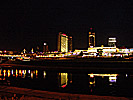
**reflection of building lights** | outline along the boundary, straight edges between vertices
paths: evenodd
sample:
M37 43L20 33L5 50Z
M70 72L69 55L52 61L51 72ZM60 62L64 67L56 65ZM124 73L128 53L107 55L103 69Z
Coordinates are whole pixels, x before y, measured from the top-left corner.
M6 70L2 71L4 72L4 78L6 75Z
M2 69L0 69L0 76L2 76Z
M126 74L126 77L128 77L128 74Z
M118 76L118 74L88 74L88 75L101 76Z
M70 74L70 83L72 83L72 74L70 72L69 76Z
M38 76L38 70L36 70L36 79Z
M16 68L16 78L18 75L18 70Z
M28 70L28 74L30 74L30 70Z
M19 76L23 75L22 74L20 69L19 72Z
M35 74L35 70L34 69L33 74Z
M117 77L113 76L115 77L110 76L112 77L109 77L109 82L116 82Z
M26 70L24 70L25 75L26 74Z
M22 70L22 74L25 74L24 71L25 70Z
M8 77L10 77L10 70L8 70Z
M33 80L33 72L31 72L31 77Z
M13 75L13 70L12 68L11 74Z
M68 74L66 73L61 73L61 87L64 87L62 88L66 87L68 79Z
M46 71L43 72L44 78L46 78Z
M66 83L65 85L60 86L63 88L67 87L66 86Z
M94 82L90 82L89 81L90 85L95 84L95 80Z
M109 82L113 83L111 82L116 82L118 74L87 74L91 76L89 77L92 78L95 76L102 76L100 77L104 78L104 76L109 77ZM91 84L89 85L94 84L95 84L95 80L93 81L88 82ZM111 85L112 84L110 84L110 85Z
M26 74L26 70L22 70L22 78L25 78Z

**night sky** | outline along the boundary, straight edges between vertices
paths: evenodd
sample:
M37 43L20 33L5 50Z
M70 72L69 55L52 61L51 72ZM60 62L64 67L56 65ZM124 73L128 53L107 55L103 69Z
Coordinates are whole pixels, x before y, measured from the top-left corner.
M12 50L22 50L25 48L30 51L32 47L35 48L38 46L42 48L44 42L47 42L50 50L56 50L57 46L57 36L60 31L62 32L69 33L67 34L73 36L73 45L74 49L87 48L87 34L89 30L90 27L94 28L96 35L96 46L100 46L101 44L106 45L107 45L107 43L108 37L113 36L117 37L118 45L119 46L124 46L133 47L133 0L2 0L2 2L0 2L0 50L5 50L3 49Z

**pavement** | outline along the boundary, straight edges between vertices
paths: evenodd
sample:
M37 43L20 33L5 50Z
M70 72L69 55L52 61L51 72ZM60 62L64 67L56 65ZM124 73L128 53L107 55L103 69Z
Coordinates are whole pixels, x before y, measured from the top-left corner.
M0 86L0 100L133 100L133 98L120 97L106 96L102 96L90 95L74 94L65 93L51 92L38 90L34 90L25 88L21 88L8 86Z

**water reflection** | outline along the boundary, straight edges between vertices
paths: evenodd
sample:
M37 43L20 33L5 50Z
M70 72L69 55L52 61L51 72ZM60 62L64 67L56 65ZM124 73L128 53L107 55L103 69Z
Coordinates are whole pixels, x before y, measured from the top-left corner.
M68 78L68 74L66 73L59 73L58 76L59 74L58 78L59 76L58 80L59 78L59 86L63 88L67 86Z
M38 79L38 70L32 70L31 72L31 70L17 69L0 69L0 76L5 77L17 77L15 78L19 77L24 78L29 77L33 79L34 75L36 79L37 77ZM46 72L44 73L46 74ZM47 75L45 75L45 76L46 76Z
M96 74L90 73L92 74L87 74L90 76L90 80L94 80L89 82L91 83L89 84L94 84L95 86L95 78L93 77L99 76L103 78L106 77L110 78L109 79L110 84L108 85L112 85L112 83L116 83L117 78L118 74ZM127 74L126 73L126 75L127 75Z
M9 85L13 86L29 88L36 89L54 91L68 92L75 93L89 94L108 95L125 95L125 94L124 93L130 90L132 91L132 90L133 78L131 74L103 74L89 73L65 72L61 72L45 70L37 69L22 69L16 68L18 69L12 68L1 68L0 71L0 84L3 85ZM131 93L129 91L126 95ZM128 86L127 84L128 82Z
M43 77L46 78L46 71L43 71Z

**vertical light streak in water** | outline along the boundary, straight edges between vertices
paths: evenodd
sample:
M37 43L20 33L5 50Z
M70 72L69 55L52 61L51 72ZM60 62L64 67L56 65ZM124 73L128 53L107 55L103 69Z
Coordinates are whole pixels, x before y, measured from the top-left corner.
M6 70L3 70L4 74L4 78L6 75Z
M33 80L33 71L31 71L31 77Z
M0 76L2 76L2 69L0 69Z
M32 71L28 70L28 74L30 74L30 72Z
M21 70L19 70L19 76L22 76Z
M25 78L26 74L26 70L22 70L22 78Z
M72 83L72 74L70 74L70 83Z
M43 75L45 79L46 77L46 71L43 71Z
M16 68L16 78L18 75L18 70Z
M36 70L36 78L38 78L38 70Z
M28 70L27 73L27 77L31 77L31 70Z
M13 68L11 72L12 76L14 76L13 73Z
M26 70L24 70L25 76L26 74Z
M10 75L10 70L8 70L8 77L10 77L11 73Z

